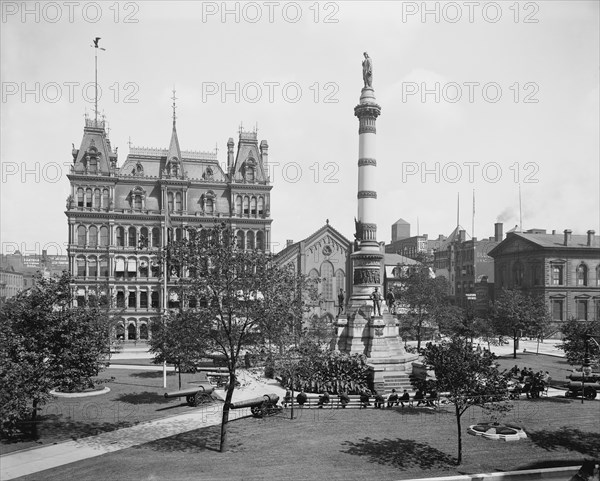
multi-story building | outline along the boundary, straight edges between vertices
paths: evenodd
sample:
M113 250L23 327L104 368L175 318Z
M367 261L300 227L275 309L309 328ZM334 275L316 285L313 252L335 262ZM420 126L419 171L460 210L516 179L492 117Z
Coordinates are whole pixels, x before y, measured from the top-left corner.
M454 298L455 304L465 308L472 302L477 315L483 315L488 309L493 298L494 268L494 263L489 253L502 239L502 224L498 222L495 226L495 235L486 239L466 239L466 231L458 227L452 232L441 246L434 254L434 265L436 276L445 276L449 282L450 296Z
M519 288L527 292L542 295L554 322L550 329L556 331L561 321L573 318L580 320L600 319L600 237L592 230L587 231L587 235L573 235L571 230L564 230L563 234L558 234L554 230L550 235L541 229L534 229L523 232L510 232L502 242L488 253L494 259L495 281L495 290Z
M86 119L80 148L72 150L73 162L69 176L71 190L66 207L68 226L68 252L70 272L74 278L73 287L78 303L85 303L92 296L106 295L122 320L117 330L118 335L127 339L149 338L149 318L159 315L164 308L180 307L179 293L175 286L177 272L170 272L165 290L159 253L167 239L180 239L188 234L188 229L196 229L201 235L203 228L211 228L215 222L228 222L235 233L239 247L269 251L271 222L270 213L270 184L268 172L268 144L264 140L258 143L256 132L245 132L240 129L236 154L232 137L227 141L227 166L222 168L214 152L184 151L180 149L174 115L169 149L151 148L131 148L125 161L119 167L117 148L113 149L105 129L104 121Z
M62 272L69 270L67 256L63 255L48 255L45 249L41 255L37 254L22 254L18 249L12 253L8 254L3 254L0 259L0 267L7 269L11 269L22 275L22 288L26 289L32 287L35 282L36 276L41 275L46 278L60 276Z

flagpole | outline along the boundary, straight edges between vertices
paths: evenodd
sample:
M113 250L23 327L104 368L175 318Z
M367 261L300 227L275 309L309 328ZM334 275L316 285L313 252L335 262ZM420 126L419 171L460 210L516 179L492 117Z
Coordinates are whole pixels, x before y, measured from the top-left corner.
M167 293L167 271L168 267L166 254L167 238L168 229L167 225L168 211L168 206L166 202L166 193L163 189L163 206L165 210L165 216L163 230L163 256L163 340L166 333L166 324L167 302L168 298ZM164 344L163 347L163 388L167 388L167 370L166 355L164 352Z

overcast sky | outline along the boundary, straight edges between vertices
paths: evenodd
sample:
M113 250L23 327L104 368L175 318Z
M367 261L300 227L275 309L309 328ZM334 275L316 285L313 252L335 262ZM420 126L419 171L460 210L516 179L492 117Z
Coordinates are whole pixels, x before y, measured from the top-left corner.
M94 51L91 38L101 36L99 58L100 107L110 125L110 142L119 148L119 164L126 159L129 138L134 146L168 147L171 128L171 89L176 86L178 139L183 150L213 151L217 145L219 161L225 163L227 138L237 139L240 124L269 143L273 187L271 205L273 250L279 251L287 239L300 240L320 228L326 220L351 240L357 208L358 119L352 114L363 86L361 63L366 50L373 60L373 88L383 111L377 122L378 239L390 242L390 225L401 217L412 224L412 235L427 233L431 237L452 232L457 220L457 197L460 193L460 225L480 239L493 235L493 222L504 221L506 231L519 223L519 182L521 187L523 228L572 229L574 233L600 232L599 143L599 3L595 1L483 2L379 2L367 1L309 2L83 2L2 2L1 63L2 252L54 250L66 242L67 222L64 212L70 185L66 176L73 142L78 149L83 132L84 112L93 110ZM472 227L473 191L476 199L475 223Z

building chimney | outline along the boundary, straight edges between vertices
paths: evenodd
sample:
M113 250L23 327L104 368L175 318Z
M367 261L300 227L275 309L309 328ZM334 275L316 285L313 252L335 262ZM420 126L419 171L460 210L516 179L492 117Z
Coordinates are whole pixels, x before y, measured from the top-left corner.
M567 246L568 246L571 239L572 230L566 229L564 231L564 245Z
M295 242L291 239L287 239L286 242L286 247L287 247L293 244Z
M466 237L466 231L464 230L459 230L459 242L464 242Z
M494 226L494 230L495 234L494 239L497 242L501 242L503 239L503 223L495 223Z
M587 233L587 246L592 246L593 242L594 234L595 236L595 231L593 230L588 230Z
M230 172L233 167L234 163L234 155L233 151L234 147L234 143L233 138L229 137L227 144L227 153L228 171Z
M553 229L552 231L552 235L556 235L556 230Z

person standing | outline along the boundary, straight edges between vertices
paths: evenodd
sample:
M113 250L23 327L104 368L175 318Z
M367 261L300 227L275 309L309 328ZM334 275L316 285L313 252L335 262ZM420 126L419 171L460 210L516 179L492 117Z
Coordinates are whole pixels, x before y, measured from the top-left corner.
M343 289L340 288L339 290L338 297L338 316L343 312L344 308L344 303L345 297Z
M388 289L386 300L390 314L393 314L394 312L395 301L395 297L391 289Z
M378 287L375 287L373 292L371 296L371 298L373 302L373 315L376 315L381 316L381 308L380 310L381 302L381 294L378 290Z

